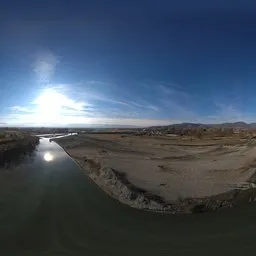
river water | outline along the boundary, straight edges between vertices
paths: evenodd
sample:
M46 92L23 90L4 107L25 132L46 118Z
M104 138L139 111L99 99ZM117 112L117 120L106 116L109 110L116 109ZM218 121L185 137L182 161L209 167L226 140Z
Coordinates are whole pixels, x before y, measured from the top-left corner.
M163 215L140 211L121 204L107 195L100 189L85 175L79 169L69 156L54 142L49 142L49 139L42 139L32 159L21 165L9 170L1 175L0 200L0 255L37 255L75 255L201 255L253 255L256 248L255 238L256 232L256 204L247 205L223 212L180 216Z

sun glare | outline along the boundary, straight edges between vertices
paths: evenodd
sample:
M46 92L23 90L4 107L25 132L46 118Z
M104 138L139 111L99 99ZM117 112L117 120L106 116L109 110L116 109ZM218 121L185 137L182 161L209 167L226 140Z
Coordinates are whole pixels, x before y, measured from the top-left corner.
M78 102L73 100L61 93L53 89L47 89L42 92L42 93L33 103L37 105L37 122L40 123L56 123L61 124L66 123L67 117L71 113L76 113L83 110L84 108L85 103L83 102Z
M36 101L36 104L38 104L38 112L40 116L40 119L45 120L50 120L54 118L58 118L59 117L61 113L61 109L64 103L64 96L52 90L47 90L41 95L39 97Z
M53 155L50 153L48 152L44 154L44 160L48 162L53 160Z

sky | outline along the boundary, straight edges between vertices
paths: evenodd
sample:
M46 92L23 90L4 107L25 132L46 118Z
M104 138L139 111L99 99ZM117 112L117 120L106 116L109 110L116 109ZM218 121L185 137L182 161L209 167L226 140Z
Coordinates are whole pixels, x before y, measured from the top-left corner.
M242 121L249 122L256 122L256 1L206 1L192 0L169 1L161 0L113 1L63 1L32 1L1 1L0 15L0 126L57 126L80 127L105 126L141 126L164 125L183 122L217 123Z

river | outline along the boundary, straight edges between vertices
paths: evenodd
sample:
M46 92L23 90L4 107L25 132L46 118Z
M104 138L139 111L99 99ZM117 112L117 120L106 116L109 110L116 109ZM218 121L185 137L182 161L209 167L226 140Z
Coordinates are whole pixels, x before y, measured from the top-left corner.
M39 256L44 255L119 255L217 255L252 255L256 246L255 242L256 224L256 204L247 205L222 212L181 216L163 215L136 210L121 204L107 195L92 182L77 166L61 147L54 142L49 142L49 139L42 138L33 158L1 175L0 200L0 255L27 255Z

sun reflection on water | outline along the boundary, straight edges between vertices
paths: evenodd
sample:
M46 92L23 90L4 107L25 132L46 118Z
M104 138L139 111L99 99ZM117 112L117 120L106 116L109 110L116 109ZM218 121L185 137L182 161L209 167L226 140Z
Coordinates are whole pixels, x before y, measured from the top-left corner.
M53 160L53 155L50 153L48 152L44 154L44 160L48 162Z

